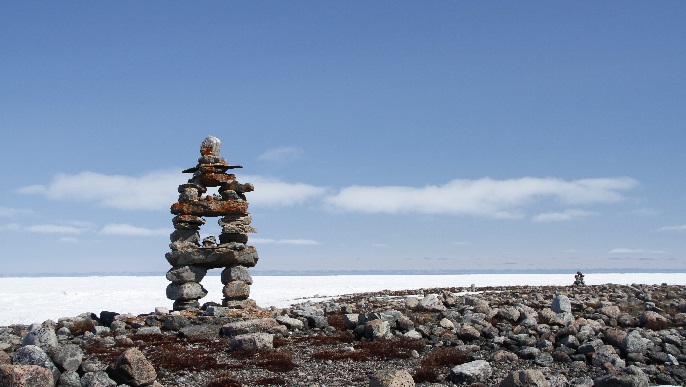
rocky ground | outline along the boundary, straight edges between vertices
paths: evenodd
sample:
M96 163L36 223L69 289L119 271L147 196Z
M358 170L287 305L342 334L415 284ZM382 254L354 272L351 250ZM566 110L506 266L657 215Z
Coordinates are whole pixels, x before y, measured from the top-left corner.
M220 386L283 385L323 386L363 385L394 386L449 384L479 386L619 386L686 385L686 286L603 285L570 287L524 287L425 289L357 294L322 303L305 303L286 308L232 310L207 304L202 311L169 312L160 308L148 315L124 315L111 312L92 313L31 325L0 326L0 386L115 386L119 385Z

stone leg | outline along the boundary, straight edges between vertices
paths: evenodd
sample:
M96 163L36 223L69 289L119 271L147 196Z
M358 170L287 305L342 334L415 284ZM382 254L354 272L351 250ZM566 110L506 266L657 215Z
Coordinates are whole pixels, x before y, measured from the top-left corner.
M250 290L250 284L252 284L252 278L247 267L239 265L234 265L224 269L221 276L221 280L224 285L223 292L224 298L222 302L223 306L239 309L244 309L254 304L254 301L249 300Z
M185 265L181 266L175 266L167 272L166 278L173 282L167 286L166 293L168 298L175 301L173 305L173 310L186 310L192 308L199 308L199 304L198 300L206 295L207 291L203 288L200 282L206 274L207 269L202 267L191 265Z

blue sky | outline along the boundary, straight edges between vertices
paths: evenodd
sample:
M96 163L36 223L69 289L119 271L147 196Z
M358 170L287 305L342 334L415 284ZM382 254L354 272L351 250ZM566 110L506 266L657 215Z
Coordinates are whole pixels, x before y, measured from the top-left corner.
M646 2L346 2L311 1L285 2L10 2L0 2L0 171L4 181L0 188L0 273L165 271L176 186L189 177L179 172L196 164L200 142L209 133L222 139L222 156L242 166L238 180L256 184L248 198L257 234L250 237L261 257L256 270L547 270L640 269L686 270L686 184L684 180L686 133L686 3L678 1ZM201 235L217 235L220 227L210 218Z

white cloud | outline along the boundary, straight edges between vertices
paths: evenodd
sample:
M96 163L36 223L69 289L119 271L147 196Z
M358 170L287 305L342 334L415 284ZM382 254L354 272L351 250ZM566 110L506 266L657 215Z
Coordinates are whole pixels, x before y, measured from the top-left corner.
M37 194L54 200L88 202L101 206L127 210L158 210L167 209L178 198L177 186L187 180L188 176L176 171L162 171L152 172L136 177L120 175L109 175L86 171L74 175L64 174L57 174L48 185L34 185L22 188L18 192L28 194Z
M686 231L686 225L675 225L673 226L669 226L663 227L658 229L658 231L665 232L681 232Z
M632 211L631 212L636 215L645 216L655 216L660 214L661 213L657 210L650 208L639 208L641 209L636 209Z
M128 224L115 224L111 223L104 226L100 232L101 234L110 235L140 236L151 236L166 235L170 234L170 230L165 228L152 229L148 228L139 227Z
M108 175L92 172L83 172L72 175L58 173L48 185L34 185L21 188L19 193L40 195L52 200L86 202L101 206L125 210L153 210L168 211L171 204L178 199L177 187L188 179L189 175L174 171L160 171L148 173L137 177L118 175ZM253 175L239 177L238 180L243 183L254 183L256 191L247 194L249 202L254 205L265 206L289 206L299 204L320 196L326 192L326 188L300 183L290 183L274 178Z
M317 245L320 243L314 240L306 239L282 239L276 240L278 239L262 238L254 238L250 237L248 242L251 244L276 244L299 245Z
M562 212L552 212L542 213L537 215L532 218L533 221L538 222L547 223L552 222L567 221L580 218L596 215L598 213L576 209L568 209Z
M63 237L59 239L59 242L70 243L75 243L79 241L76 238L72 237Z
M319 197L325 194L328 189L303 183L289 183L275 178L253 175L237 176L238 181L252 183L255 187L255 191L246 194L247 198L251 205L255 206L276 207L281 207L297 205Z
M39 225L35 225L26 227L27 231L35 233L48 234L80 234L88 230L87 228L74 226L70 225L48 224L43 224Z
M10 218L12 217L28 215L33 213L33 211L28 209L21 209L5 207L0 206L0 217L5 217Z
M10 231L19 230L21 227L16 223L8 223L10 224L0 225L0 231Z
M666 252L661 250L647 250L641 249L621 248L616 248L611 250L609 253L612 254L666 254Z
M538 178L526 177L521 179L497 180L486 178L475 180L453 180L442 186L411 187L407 186L353 186L344 188L337 194L326 198L326 202L334 207L345 211L369 213L405 214L413 213L428 214L463 215L481 216L495 218L516 218L521 217L520 211L521 207L537 199L553 198L564 204L584 204L619 202L623 197L618 191L630 189L639 184L636 180L629 178L586 179L570 181L553 178Z
M259 156L258 157L259 160L270 161L282 163L292 161L298 159L302 155L303 151L301 148L289 146L290 147L281 147L269 149Z

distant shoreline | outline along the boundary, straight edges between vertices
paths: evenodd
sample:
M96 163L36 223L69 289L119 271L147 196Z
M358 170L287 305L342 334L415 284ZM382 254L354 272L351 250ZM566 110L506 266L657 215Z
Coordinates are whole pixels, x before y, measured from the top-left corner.
M579 270L586 274L625 274L648 273L686 273L686 269L616 269L609 268L605 269L551 269L529 270L301 270L252 270L252 276L329 276L352 275L463 275L486 274L574 274ZM165 276L166 272L87 272L81 273L72 272L68 273L22 273L0 274L0 278L31 278L54 277L99 277L134 276L138 277L153 276ZM208 276L220 276L220 271L208 272Z

